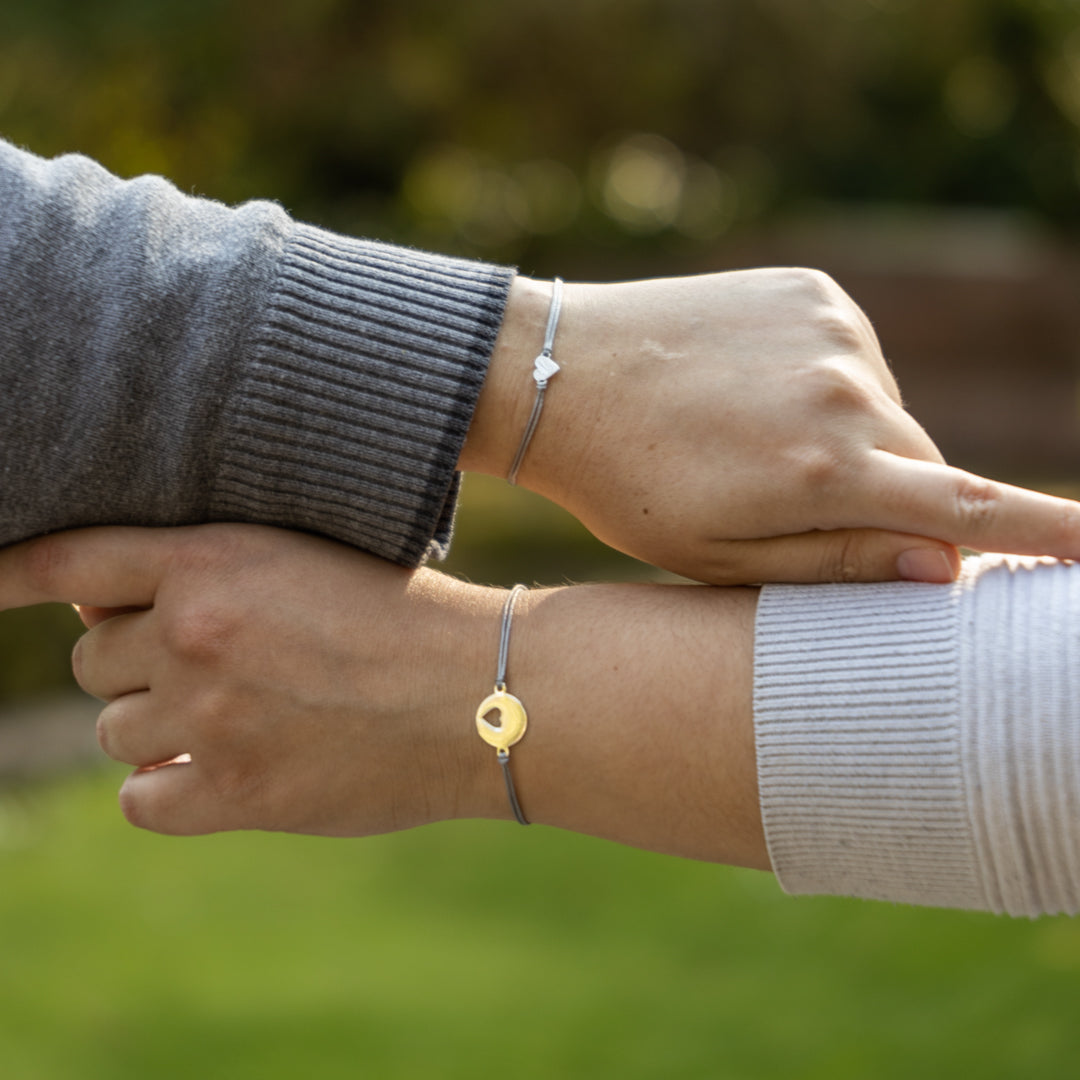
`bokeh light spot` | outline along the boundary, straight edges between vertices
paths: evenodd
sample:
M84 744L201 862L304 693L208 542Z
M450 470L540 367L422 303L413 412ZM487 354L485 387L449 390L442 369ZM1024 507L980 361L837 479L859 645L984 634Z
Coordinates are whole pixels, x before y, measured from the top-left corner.
M666 138L651 134L635 134L621 141L610 154L602 187L602 199L605 210L623 225L635 230L657 231L674 223L679 211L687 165L682 152Z

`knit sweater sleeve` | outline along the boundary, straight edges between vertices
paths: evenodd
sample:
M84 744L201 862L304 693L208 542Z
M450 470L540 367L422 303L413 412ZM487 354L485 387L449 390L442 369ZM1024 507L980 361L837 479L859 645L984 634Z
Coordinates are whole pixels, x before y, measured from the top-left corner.
M0 372L5 400L0 416L0 544L62 528L98 524L171 525L227 519L271 523L322 533L408 566L448 544L457 484L456 465L501 321L512 270L342 236L294 221L276 204L255 201L235 209L185 196L159 177L121 181L82 156L43 160L0 141Z
M1075 660L1080 646L1080 565L996 556L968 560L953 587L913 584L765 587L760 597L755 642L755 727L762 815L773 866L783 887L791 893L827 893L1029 915L1080 911L1080 677Z

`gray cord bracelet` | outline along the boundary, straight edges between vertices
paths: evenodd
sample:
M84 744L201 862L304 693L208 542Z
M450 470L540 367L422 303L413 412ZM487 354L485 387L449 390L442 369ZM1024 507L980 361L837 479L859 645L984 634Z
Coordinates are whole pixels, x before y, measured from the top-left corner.
M507 691L506 678L510 632L514 607L520 594L526 591L526 586L518 584L508 594L503 608L496 680L492 692L478 707L475 718L478 732L483 740L497 750L497 760L502 768L508 796L515 818L522 825L529 824L519 804L510 769L510 747L520 741L527 729L527 714L522 702ZM498 727L487 719L492 712L498 712Z
M554 361L552 353L561 310L563 282L561 278L556 277L554 281L551 301L542 352L534 359L533 377L537 389L533 407L517 452L506 479L512 485L516 485L517 475L539 421L543 406L546 390L549 382L560 370L559 364Z

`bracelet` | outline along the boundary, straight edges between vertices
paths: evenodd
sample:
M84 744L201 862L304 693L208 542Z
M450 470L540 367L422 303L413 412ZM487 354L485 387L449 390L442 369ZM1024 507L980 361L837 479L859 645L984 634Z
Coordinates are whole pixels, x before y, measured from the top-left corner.
M509 592L503 608L496 680L492 692L478 707L475 718L478 732L483 740L497 750L497 759L502 768L509 799L515 818L522 825L530 824L520 808L510 769L510 747L520 741L527 729L527 714L522 702L507 691L506 676L510 631L514 607L519 595L526 591L526 586L518 584ZM498 712L498 727L486 718L493 712Z
M511 485L516 485L517 475L540 418L548 382L560 371L560 365L553 360L552 352L561 309L563 281L557 276L553 283L553 289L543 347L534 362L533 377L537 389L532 411L519 447L508 474L507 479Z

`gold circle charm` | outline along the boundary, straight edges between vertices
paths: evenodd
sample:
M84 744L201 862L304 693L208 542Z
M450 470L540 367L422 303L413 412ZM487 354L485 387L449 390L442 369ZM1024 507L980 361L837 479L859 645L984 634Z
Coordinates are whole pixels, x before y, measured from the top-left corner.
M496 690L481 703L476 712L476 725L479 734L484 741L500 751L507 751L521 739L525 733L527 725L527 714L521 701L505 691ZM486 718L493 712L498 712L498 726L492 723Z

